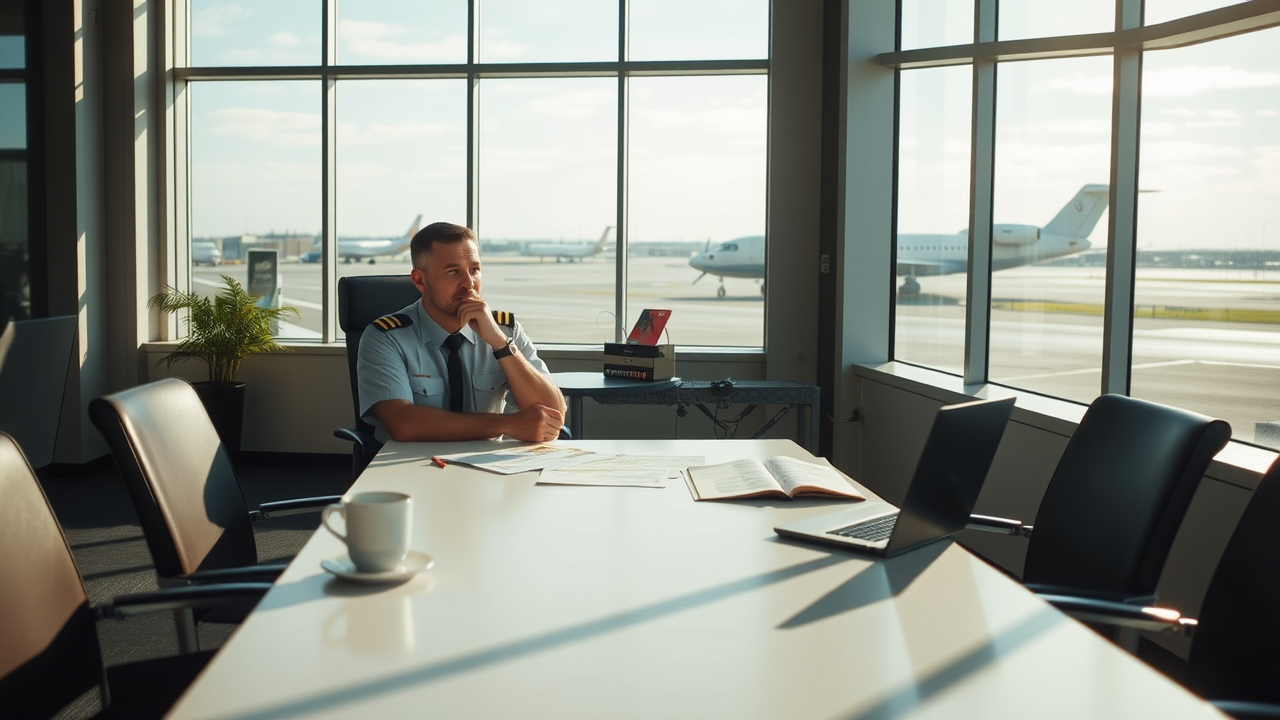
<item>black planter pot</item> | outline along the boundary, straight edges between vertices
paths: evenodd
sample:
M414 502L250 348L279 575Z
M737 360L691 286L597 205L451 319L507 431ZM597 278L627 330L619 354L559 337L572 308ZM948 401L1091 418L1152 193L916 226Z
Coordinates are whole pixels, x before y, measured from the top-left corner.
M240 453L244 411L244 403L246 383L242 382L226 383L217 383L205 381L192 383L233 463L238 463Z

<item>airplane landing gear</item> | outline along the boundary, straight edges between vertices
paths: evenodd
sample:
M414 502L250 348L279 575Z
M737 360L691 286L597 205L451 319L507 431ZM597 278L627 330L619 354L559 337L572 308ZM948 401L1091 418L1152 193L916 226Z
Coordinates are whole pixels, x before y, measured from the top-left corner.
M921 289L921 286L914 276L908 276L899 290L899 295L915 295L919 293Z
M722 279L717 291L717 298L723 298L726 294L726 290L723 283Z
M761 282L760 286L760 290L762 297L766 295L766 290L765 283Z
M373 265L374 265L376 261L375 260L374 258L369 258L368 260L368 264Z

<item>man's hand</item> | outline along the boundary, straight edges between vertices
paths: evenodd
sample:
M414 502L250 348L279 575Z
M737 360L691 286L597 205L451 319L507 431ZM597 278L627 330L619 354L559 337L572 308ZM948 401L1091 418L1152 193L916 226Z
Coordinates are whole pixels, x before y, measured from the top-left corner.
M457 314L458 319L465 325L470 325L478 334L482 340L496 350L507 344L507 339L497 324L487 304L477 296L473 295L473 299L464 300L459 306Z
M542 442L556 439L563 424L564 416L557 408L536 404L507 416L510 420L510 425L504 433L525 442Z

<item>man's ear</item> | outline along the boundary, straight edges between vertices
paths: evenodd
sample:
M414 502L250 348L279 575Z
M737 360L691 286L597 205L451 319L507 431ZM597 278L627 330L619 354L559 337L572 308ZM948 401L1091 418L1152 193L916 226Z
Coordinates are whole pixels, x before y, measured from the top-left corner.
M425 274L420 270L415 267L411 269L411 278L416 287L421 291L425 291L426 281Z

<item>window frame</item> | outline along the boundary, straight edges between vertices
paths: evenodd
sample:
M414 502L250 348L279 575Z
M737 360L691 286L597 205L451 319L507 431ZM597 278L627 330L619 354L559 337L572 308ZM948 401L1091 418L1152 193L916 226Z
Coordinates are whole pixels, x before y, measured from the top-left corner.
M617 188L614 341L624 342L628 330L627 273L628 81L634 77L673 76L756 75L771 76L772 57L761 59L631 61L627 59L629 0L618 0L618 59L608 61L507 63L479 62L479 0L468 0L467 35L467 63L363 65L337 65L337 0L322 0L321 57L317 65L193 67L190 61L190 0L176 0L172 11L169 97L171 138L170 161L169 238L161 282L176 287L189 287L191 280L189 250L192 237L190 218L190 84L202 82L260 80L318 80L321 88L321 170L322 180L321 227L322 343L342 342L337 326L336 171L336 83L341 80L378 79L465 79L469 85L467 113L466 224L476 228L478 185L478 82L483 79L612 77L617 80ZM164 339L175 339L180 333L175 321L170 318ZM766 306L764 344L768 346L768 311Z

